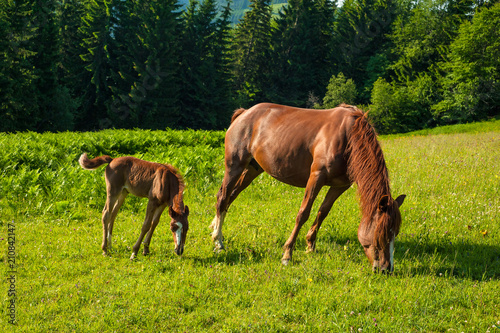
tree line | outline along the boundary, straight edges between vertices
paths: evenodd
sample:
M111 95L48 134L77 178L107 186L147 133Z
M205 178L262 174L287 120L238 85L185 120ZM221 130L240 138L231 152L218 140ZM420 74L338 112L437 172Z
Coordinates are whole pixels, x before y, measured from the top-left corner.
M273 13L270 0L251 0L250 8L238 24L231 25L231 2L221 6L214 0L192 0L184 8L175 0L3 0L0 6L0 131L36 131L95 130L107 128L163 128L226 129L233 109L267 101L302 107L329 108L342 103L355 104L370 111L370 117L380 133L404 132L444 124L474 121L496 116L500 113L500 3L484 0L345 0L341 7L331 0L290 0L279 13Z

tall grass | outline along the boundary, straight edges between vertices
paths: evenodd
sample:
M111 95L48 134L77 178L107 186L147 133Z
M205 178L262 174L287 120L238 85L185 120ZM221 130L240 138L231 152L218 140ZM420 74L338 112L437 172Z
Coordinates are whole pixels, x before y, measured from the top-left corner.
M151 331L174 332L427 332L496 332L500 326L500 225L500 121L457 127L458 134L450 127L447 134L428 132L402 136L380 137L390 173L393 196L408 194L402 209L403 225L396 243L394 275L389 276L373 275L356 236L360 214L354 186L339 198L319 233L316 253L305 254L305 235L311 222L305 225L299 237L292 265L281 266L282 246L290 234L304 191L285 185L263 174L236 200L228 213L224 227L226 251L214 254L208 226L215 212L215 197L223 175L223 132L114 130L91 133L36 134L32 133L0 134L0 235L2 246L7 249L7 224L16 222L17 303L16 308L17 330L21 332ZM144 218L146 201L129 196L115 223L112 256L103 258L100 250L101 234L100 213L105 202L104 168L94 171L81 170L76 160L83 151L92 156L104 154L113 156L132 155L152 161L174 164L184 174L187 185L185 200L190 207L190 227L184 256L174 255L172 237L164 215L151 242L151 255L132 261L128 259ZM11 330L4 305L0 314L0 331ZM5 249L0 255L4 276L8 275L7 254ZM6 303L8 287L4 278L0 288ZM314 207L314 215L325 193L323 189Z

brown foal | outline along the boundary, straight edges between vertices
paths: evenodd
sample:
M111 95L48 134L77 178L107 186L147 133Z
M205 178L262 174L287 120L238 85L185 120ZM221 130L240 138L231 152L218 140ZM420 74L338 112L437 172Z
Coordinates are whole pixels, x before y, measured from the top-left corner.
M189 226L188 221L189 209L183 202L184 183L179 173L173 166L166 164L153 163L128 156L114 159L106 155L90 159L85 152L79 157L79 162L82 168L92 170L104 164L108 164L105 171L105 177L107 193L107 198L102 214L103 234L102 249L105 256L111 248L113 225L118 212L126 197L130 193L139 197L145 197L149 199L145 218L139 238L133 247L133 251L130 259L134 259L139 251L141 243L145 236L143 254L148 255L150 242L155 229L158 224L163 211L168 206L171 219L170 228L173 235L175 246L175 253L180 256L183 252Z

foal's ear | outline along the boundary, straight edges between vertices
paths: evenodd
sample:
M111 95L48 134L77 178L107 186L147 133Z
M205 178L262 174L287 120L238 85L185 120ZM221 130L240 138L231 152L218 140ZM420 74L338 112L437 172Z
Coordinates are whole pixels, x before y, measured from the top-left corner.
M169 207L169 215L173 218L177 217L179 214L176 212L175 211L172 207Z
M189 208L186 204L184 211L184 215L186 215L186 218L189 214Z
M403 195L398 196L395 200L398 204L398 205L400 208L403 203L406 196L406 195L403 194Z
M383 212L386 212L388 208L389 200L389 196L387 195L383 195L380 200L378 205L378 209Z

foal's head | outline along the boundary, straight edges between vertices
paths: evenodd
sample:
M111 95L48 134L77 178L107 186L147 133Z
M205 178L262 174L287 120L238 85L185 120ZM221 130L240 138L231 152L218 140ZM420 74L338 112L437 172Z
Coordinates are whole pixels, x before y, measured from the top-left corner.
M188 206L184 206L184 211L180 213L176 211L171 207L169 209L169 214L171 218L170 228L172 232L174 240L175 246L175 252L178 256L183 254L186 237L189 227L188 219L189 211Z
M392 272L394 268L394 262L393 258L394 250L394 241L399 232L401 221L401 215L399 209L404 200L405 195L401 195L395 200L385 194L380 200L377 208L370 221L364 220L360 225L358 231L358 239L363 246L366 255L372 265L373 271Z

